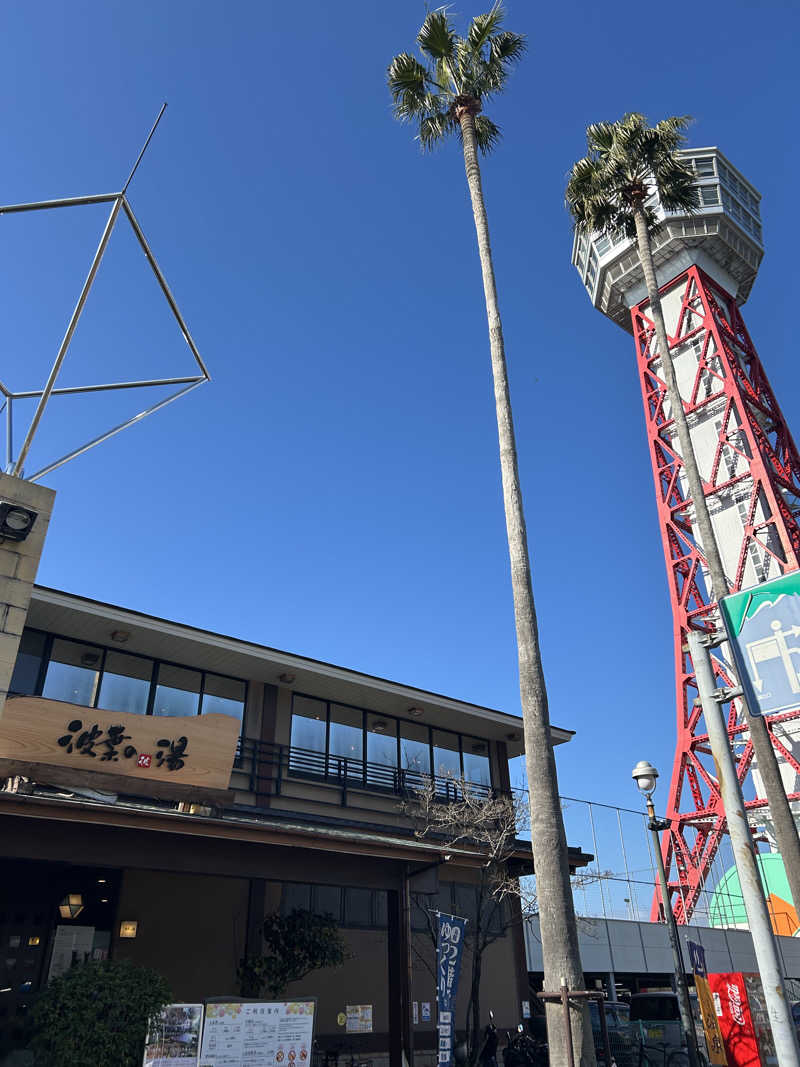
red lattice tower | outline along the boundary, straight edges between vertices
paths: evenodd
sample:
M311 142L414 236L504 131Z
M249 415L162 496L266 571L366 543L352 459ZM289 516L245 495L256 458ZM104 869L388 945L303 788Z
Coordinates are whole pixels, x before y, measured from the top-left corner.
M670 348L724 568L732 590L749 588L800 566L800 457L738 309L750 291L763 252L758 214L759 195L715 148L682 152L696 172L702 207L694 216L664 214L654 250ZM667 811L671 826L662 843L675 916L686 923L700 900L726 826L701 710L695 705L696 687L691 659L685 649L687 630L713 627L716 604L709 598L706 563L696 532L638 257L632 243L620 234L618 240L577 238L572 256L597 307L633 333L674 623L677 712L677 743ZM771 823L747 729L735 701L726 707L728 727L751 820L771 838ZM767 718L788 796L800 802L800 765L792 750L800 752L800 708ZM714 661L721 684L731 684L719 652Z

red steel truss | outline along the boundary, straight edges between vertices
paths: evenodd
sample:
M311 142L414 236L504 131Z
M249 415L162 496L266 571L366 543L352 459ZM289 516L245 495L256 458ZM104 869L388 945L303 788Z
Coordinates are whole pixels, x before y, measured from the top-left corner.
M736 494L743 523L738 546L726 545L723 553L734 591L763 579L766 565L771 577L798 569L800 562L800 457L734 299L698 267L691 267L662 288L668 330L673 353L694 341L697 369L690 397L683 388L689 427L714 410L717 440L710 476L701 463L705 495L713 514L715 505ZM671 827L661 841L674 912L679 922L686 923L697 905L726 827L701 711L694 705L697 693L693 667L685 648L688 629L712 629L715 604L709 598L702 568L705 563L689 522L690 501L684 494L679 478L682 464L672 432L672 420L665 411L666 386L654 368L658 363L654 327L645 301L632 309L633 328L674 623L677 709L677 744L667 811ZM736 745L739 778L744 784L753 760L752 743ZM730 739L747 732L734 701L725 707ZM800 765L771 730L773 746L800 774ZM800 717L800 709L768 718L768 725ZM722 684L730 684L722 662L714 661ZM766 806L765 799L747 800L748 809ZM762 579L753 577L753 561L760 561ZM735 573L730 573L730 559L738 558ZM751 574L743 584L749 561Z

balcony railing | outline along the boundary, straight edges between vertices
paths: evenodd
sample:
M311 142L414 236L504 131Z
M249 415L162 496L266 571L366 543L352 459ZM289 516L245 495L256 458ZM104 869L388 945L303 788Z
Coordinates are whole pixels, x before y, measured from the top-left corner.
M234 770L249 777L248 791L261 797L278 797L286 794L291 785L320 784L335 788L339 794L339 804L348 805L348 793L355 791L404 798L432 787L443 802L459 800L465 788L474 796L489 798L500 796L502 792L482 783L471 783L448 777L426 774L419 771L247 738L242 738L238 749Z

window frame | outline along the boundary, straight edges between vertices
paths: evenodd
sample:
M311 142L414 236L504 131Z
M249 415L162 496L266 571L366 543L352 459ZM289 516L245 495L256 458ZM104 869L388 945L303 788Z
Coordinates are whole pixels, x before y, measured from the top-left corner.
M207 675L224 678L244 685L243 707L242 711L240 737L245 737L249 690L248 680L224 674L215 670L208 670L169 660L150 656L114 646L101 645L96 642L54 632L42 630L36 627L24 627L30 632L44 634L45 640L41 663L39 669L34 695L41 696L55 641L60 640L97 649L101 655L95 694L92 705L79 705L94 710L106 710L98 704L101 692L108 652L119 652L152 663L147 706L145 717L152 717L158 679L159 666L163 665L198 672L201 676L201 685L198 702L198 711L196 716L187 716L187 718L203 716L203 700Z
M379 894L388 894L386 888L348 884L308 883L288 880L270 883L281 887L281 896L279 914L286 916L292 909L287 906L284 900L284 889L289 886L299 887L308 894L310 912L315 915L327 915L333 917L339 930L387 930L388 922L380 922L381 907L378 902ZM348 919L347 902L347 891L366 892L370 894L369 907L369 919L365 922L353 922ZM338 916L328 911L322 911L319 901L319 889L333 890L338 893L339 907Z
M347 780L349 787L363 788L372 792L393 791L390 787L371 781L366 757L368 750L368 718L375 717L394 723L394 736L396 743L396 768L398 781L402 780L402 744L401 725L406 723L426 731L429 757L430 777L434 779L433 734L436 729L458 737L458 750L460 773L464 777L464 741L479 742L486 745L489 768L489 792L495 788L495 772L491 739L421 722L417 719L387 714L341 701L329 699L298 690L292 690L289 726L290 736L296 698L316 701L325 706L325 751L317 754L321 757L320 764L325 769L318 772L292 770L290 758L290 772L293 776L318 779L332 778L338 780L335 764L341 757L330 755L331 706L334 705L361 713L362 728L362 752L360 777L348 773ZM298 751L309 752L316 750L298 749ZM477 788L485 788L475 782Z

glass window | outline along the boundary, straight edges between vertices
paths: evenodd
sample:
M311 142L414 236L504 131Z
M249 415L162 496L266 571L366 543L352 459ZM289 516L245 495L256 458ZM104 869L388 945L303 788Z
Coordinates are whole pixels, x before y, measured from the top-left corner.
M345 913L344 926L368 927L372 925L372 912L371 905L372 893L370 889L347 887L345 891Z
M190 716L197 715L199 710L199 697L202 677L200 672L161 663L159 667L157 684L152 714L160 716Z
M45 634L37 631L26 629L22 635L13 674L10 685L11 694L31 695L36 694L46 638Z
M487 931L491 934L497 936L501 936L507 924L506 917L506 906L504 901L491 899L486 903L484 920Z
M284 883L282 887L281 898L281 914L286 915L296 909L307 911L311 910L311 886L307 884L289 883Z
M373 919L374 925L378 928L388 928L388 903L387 892L384 890L375 890L373 893Z
M393 788L396 780L395 772L398 760L397 729L397 720L368 713L367 718L367 779L371 784Z
M406 722L400 722L400 737L401 767L414 779L417 775L421 777L429 775L431 771L431 763L429 733L428 727L418 723Z
M344 774L346 769L347 776L361 778L363 769L363 713L358 709L332 704L330 708L329 753L329 774Z
M719 203L718 188L712 184L707 186L701 186L700 191L701 201L703 205L715 205Z
M327 704L323 701L294 694L291 733L290 769L297 773L324 774L327 727Z
M102 658L102 649L95 646L61 639L56 639L53 643L52 651L43 688L43 697L88 706L93 706Z
M464 779L469 782L482 786L488 789L491 788L491 779L488 743L465 736L462 740Z
M461 779L461 766L458 735L439 730L433 730L433 754L434 762L433 771L436 776L445 779Z
M454 885L455 909L455 914L468 919L470 926L474 927L477 923L478 913L478 893L475 886L458 884Z
M430 914L436 910L437 902L436 897L426 894L414 894L412 897L411 914L411 924L412 930L419 931L429 931L434 917Z
M598 254L601 258L606 253L611 246L611 241L609 237L603 236L598 239L595 246Z
M111 650L107 652L98 701L98 707L127 714L146 714L154 661Z
M702 157L695 159L695 170L698 175L703 177L714 176L714 165L712 157Z
M334 886L316 885L314 889L313 900L313 909L316 915L331 915L337 922L341 922L342 902L342 891L340 887Z
M244 682L234 679L208 673L205 677L202 704L202 714L219 713L229 715L240 721L243 719L246 687Z

